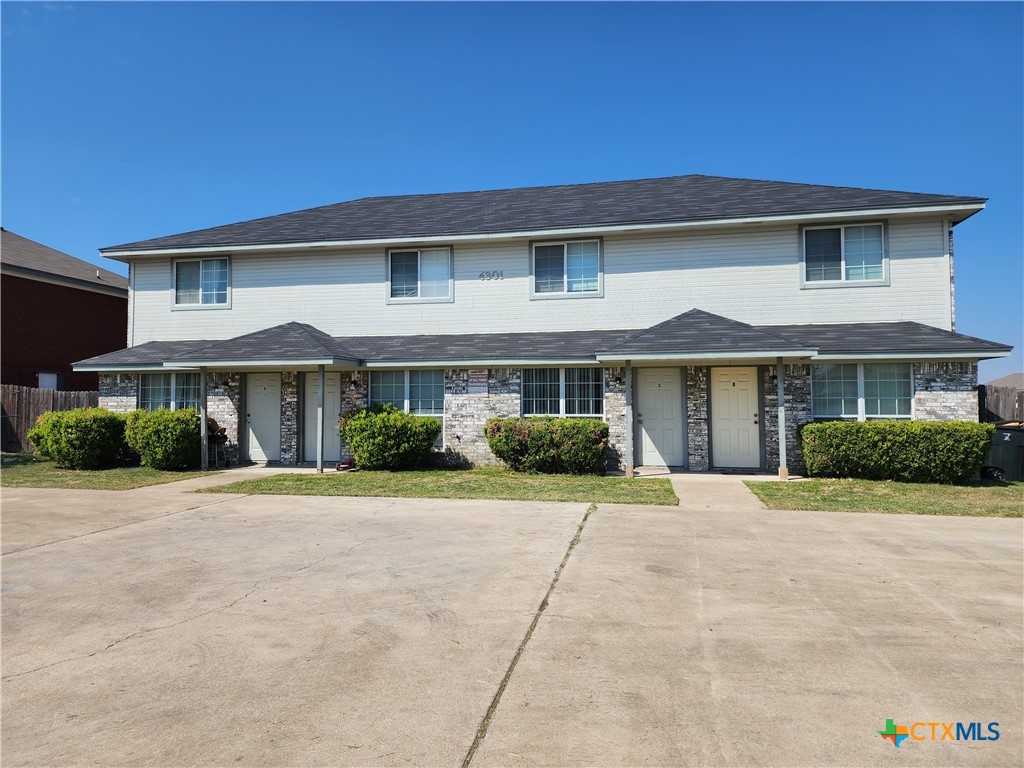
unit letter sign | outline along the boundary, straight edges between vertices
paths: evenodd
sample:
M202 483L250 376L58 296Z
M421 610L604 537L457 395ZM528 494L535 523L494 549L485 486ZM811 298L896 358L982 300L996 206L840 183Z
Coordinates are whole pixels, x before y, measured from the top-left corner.
M473 395L488 395L488 369L469 369L467 373L468 394Z

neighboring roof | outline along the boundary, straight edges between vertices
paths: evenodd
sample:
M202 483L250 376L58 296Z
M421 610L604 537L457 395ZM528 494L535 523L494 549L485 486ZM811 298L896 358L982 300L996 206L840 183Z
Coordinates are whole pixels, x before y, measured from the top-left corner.
M694 175L650 179L468 192L366 198L242 222L103 248L103 252L392 239L488 234L541 230L683 222L783 215L958 205L984 206L985 198L904 192Z
M781 352L815 354L815 347L808 344L796 343L792 340L751 325L700 310L694 309L645 330L631 334L618 344L601 350L606 358L609 353L619 357L685 352L689 355L754 353L774 355Z
M1024 390L1024 372L1020 373L1015 373L1007 375L995 380L985 383L984 386L991 387L999 387L1012 388Z
M507 361L560 361L585 363L600 360L649 359L665 352L667 357L793 357L900 355L911 358L917 355L940 355L988 357L1008 353L1013 347L949 332L912 322L811 325L753 326L699 310L692 310L648 329L441 335L332 337L309 325L292 322L231 339L151 342L75 363L76 367L124 367L252 363L261 361L285 363L359 365L418 363L480 363Z
M763 330L792 339L800 344L817 347L819 355L922 354L938 354L945 353L964 354L977 353L982 356L993 353L1003 353L1012 350L1012 346L947 331L915 322L881 322L877 323L808 324L760 326Z
M72 283L106 289L128 295L128 280L121 276L4 229L0 228L0 264L9 271L28 277L37 276L51 276L61 278Z

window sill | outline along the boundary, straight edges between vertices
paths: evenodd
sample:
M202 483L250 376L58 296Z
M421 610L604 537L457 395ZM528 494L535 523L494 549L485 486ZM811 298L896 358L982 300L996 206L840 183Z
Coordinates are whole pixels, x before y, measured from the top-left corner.
M192 311L215 310L226 310L231 309L231 302L226 303L210 304L172 304L171 311Z
M858 287L885 287L891 285L887 277L883 279L862 280L810 281L803 280L801 283L801 289L813 289L851 288Z
M572 300L594 298L604 298L603 289L598 291L568 293L570 292L550 293L541 293L531 292L530 297L530 301L537 300L542 301L568 299Z
M454 296L440 298L438 297L395 297L385 296L385 305L420 304L431 304L454 303Z

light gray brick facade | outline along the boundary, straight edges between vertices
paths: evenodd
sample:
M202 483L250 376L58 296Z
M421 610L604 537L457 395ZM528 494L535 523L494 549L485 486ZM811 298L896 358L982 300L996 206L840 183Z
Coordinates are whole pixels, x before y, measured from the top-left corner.
M452 465L492 465L498 463L488 447L483 429L488 418L520 416L522 370L515 368L492 368L488 370L487 394L469 394L467 369L445 369L445 412L443 422L443 462ZM969 362L914 363L914 415L919 420L978 420L977 364ZM208 414L226 429L228 457L233 462L246 460L241 451L243 376L237 372L207 374ZM708 378L706 366L685 367L687 396L686 427L689 469L705 472L709 466ZM786 365L785 370L787 464L792 473L803 470L798 434L799 426L811 420L810 365ZM604 410L609 429L608 468L617 470L625 463L625 448L630 424L625 403L625 369L616 367L604 368ZM294 464L298 458L299 424L299 374L285 371L282 375L281 432L281 464ZM777 391L774 365L762 367L764 463L769 472L778 467ZM138 408L138 374L101 374L99 406L124 414ZM365 370L342 373L342 413L367 406L369 375ZM343 444L343 456L351 457Z

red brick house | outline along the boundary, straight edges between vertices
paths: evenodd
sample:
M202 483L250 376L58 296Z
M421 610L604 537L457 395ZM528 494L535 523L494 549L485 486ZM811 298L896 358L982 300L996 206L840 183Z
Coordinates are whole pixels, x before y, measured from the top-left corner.
M128 306L128 279L8 231L0 229L0 383L65 390L96 390L99 386L97 373L72 371L71 362L123 348L127 338Z

